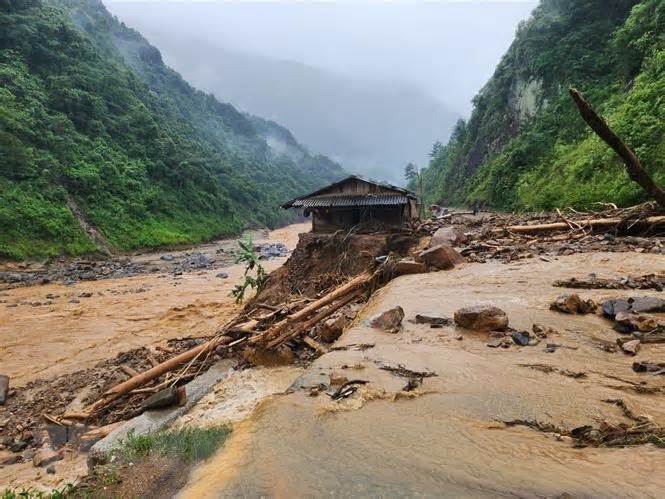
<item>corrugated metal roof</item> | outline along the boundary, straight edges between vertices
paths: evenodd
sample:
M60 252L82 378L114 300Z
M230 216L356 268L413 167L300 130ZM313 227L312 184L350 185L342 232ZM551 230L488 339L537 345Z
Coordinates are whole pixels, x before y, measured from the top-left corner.
M317 207L353 207L357 206L398 205L407 204L408 200L407 196L400 194L366 194L364 195L328 195L316 196L294 200L291 205L294 207L314 208Z
M281 205L282 208L286 209L294 207L304 207L303 200L327 196L333 196L333 194L324 194L329 190L351 181L359 181L378 186L393 191L393 194L387 194L387 196L400 195L407 198L413 199L417 199L415 193L403 188L380 182L373 181L357 175L351 175L339 181L322 188L309 194L291 200ZM353 204L347 206L354 206L378 204L405 204L407 201L400 201L399 203L387 202L380 203L376 202L360 204ZM336 196L342 196L340 193ZM380 194L375 195L380 197Z

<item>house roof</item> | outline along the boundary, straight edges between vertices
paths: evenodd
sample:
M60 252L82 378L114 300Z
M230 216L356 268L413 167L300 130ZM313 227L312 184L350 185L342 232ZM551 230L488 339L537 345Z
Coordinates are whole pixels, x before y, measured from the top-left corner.
M356 175L351 175L341 180L328 185L318 190L291 200L280 206L285 209L296 207L340 207L407 204L409 199L417 199L417 195L409 190L385 183L375 181ZM368 193L363 195L338 193L334 194L325 194L328 190L337 186L354 180L376 185L389 190L394 191L394 193Z

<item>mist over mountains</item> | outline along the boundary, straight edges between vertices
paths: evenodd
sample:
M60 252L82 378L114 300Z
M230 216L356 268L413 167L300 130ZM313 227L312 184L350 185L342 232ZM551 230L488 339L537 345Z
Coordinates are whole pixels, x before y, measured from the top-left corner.
M166 62L182 74L196 87L213 94L223 102L230 102L241 110L273 120L285 126L311 150L327 155L349 170L376 178L401 183L403 166L410 161L423 165L428 161L427 154L436 140L446 140L459 115L419 88L403 82L354 79L333 72L299 63L228 50L203 40L154 31L147 36L162 50Z
M519 21L527 17L535 5L535 0L508 1L375 2L371 1L301 2L229 2L105 0L111 12L128 25L137 29L162 51L165 61L196 86L249 113L268 118L287 127L310 150L336 159L348 170L394 182L402 182L402 170L409 160L425 166L434 141L445 143L458 116L468 117L473 97L492 74L493 69L512 40Z

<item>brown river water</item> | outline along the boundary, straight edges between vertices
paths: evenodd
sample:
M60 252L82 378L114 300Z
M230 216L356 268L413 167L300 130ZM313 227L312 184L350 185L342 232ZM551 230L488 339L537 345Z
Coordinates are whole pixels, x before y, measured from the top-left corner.
M93 366L100 361L132 348L157 345L168 339L185 336L200 336L212 334L240 309L229 295L234 285L240 282L244 270L241 264L223 268L217 268L191 272L177 276L164 272L78 283L71 286L56 283L5 290L0 293L5 304L0 304L0 372L11 377L13 386L20 386L31 380L53 376ZM299 233L309 230L309 224L296 224L270 232L266 237L254 237L255 242L283 242L290 250L296 246ZM132 260L148 265L162 263L160 259L164 252L137 254ZM267 271L273 270L283 264L286 258L273 258L262 263ZM210 243L194 249L213 254L219 244ZM34 301L51 301L51 305L31 306ZM226 280L215 276L222 270L230 275ZM168 251L168 254L177 256L184 251ZM229 241L223 241L226 247L234 245ZM92 293L91 297L79 297L85 293ZM57 297L46 300L49 294Z
M627 448L573 448L569 439L519 426L507 427L501 421L520 419L550 423L568 429L605 420L630 423L618 407L601 401L621 398L632 411L665 426L664 393L640 394L631 389L636 385L665 388L665 378L633 373L633 357L601 350L602 341L614 342L617 336L609 322L596 315L572 316L549 311L548 304L564 290L551 286L555 279L584 276L593 271L600 277L665 272L665 257L652 255L596 253L561 257L548 262L535 259L511 264L467 264L452 271L400 277L375 294L352 326L335 345L350 347L321 356L305 373L280 371L279 378L298 377L286 394L265 399L248 419L236 424L230 440L215 456L195 470L181 496L187 498L213 497L412 496L480 497L618 497L663 497L665 486L665 450L649 445ZM514 328L527 329L536 321L559 331L538 346L495 349L486 347L487 334L462 331L450 326L438 330L408 322L416 314L451 316L459 307L490 302L506 311ZM332 373L370 382L349 398L335 403L325 393L312 398L306 388L328 382ZM394 335L367 327L367 318L399 304L406 312L403 331ZM227 385L205 403L211 410L203 424L229 420L229 413L214 405L232 407L234 388ZM437 373L412 392L402 392L406 380L378 367L387 365ZM581 295L599 300L616 296L659 294L651 291L579 290ZM665 360L665 345L644 345L636 360ZM524 365L542 364L559 370L548 374ZM565 345L552 354L544 352L544 342ZM576 379L560 374L562 370L586 373L586 377ZM358 349L359 344L375 344L373 348Z

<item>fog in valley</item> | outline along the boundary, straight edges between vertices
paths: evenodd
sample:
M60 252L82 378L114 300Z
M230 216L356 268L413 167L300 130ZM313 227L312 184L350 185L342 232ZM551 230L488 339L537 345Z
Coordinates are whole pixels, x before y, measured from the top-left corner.
M162 51L165 62L180 72L190 83L245 111L283 124L313 152L326 154L349 171L400 184L405 163L425 164L434 141L445 142L456 120L469 115L473 96L481 89L512 40L518 23L528 17L536 1L469 1L388 3L376 2L158 2L105 0L106 7L128 25L138 30Z

